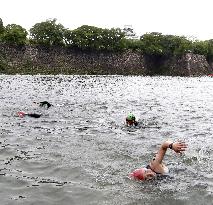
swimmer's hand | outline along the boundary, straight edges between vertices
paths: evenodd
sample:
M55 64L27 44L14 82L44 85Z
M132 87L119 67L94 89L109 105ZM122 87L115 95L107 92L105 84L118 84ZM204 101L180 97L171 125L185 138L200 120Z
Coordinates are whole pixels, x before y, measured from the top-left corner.
M173 150L177 153L181 153L185 151L187 148L187 144L186 144L183 142L174 142L176 143L172 143L172 150Z

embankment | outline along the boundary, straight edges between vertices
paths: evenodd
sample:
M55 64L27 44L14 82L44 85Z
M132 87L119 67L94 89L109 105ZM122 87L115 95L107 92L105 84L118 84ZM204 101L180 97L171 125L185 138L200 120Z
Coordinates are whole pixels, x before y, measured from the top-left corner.
M54 47L48 48L32 46L18 47L16 46L0 45L0 73L5 74L72 74L87 75L85 74L94 75L166 75L175 76L196 76L207 75L213 72L212 68L205 58L205 56L189 53L181 57L174 57L166 59L146 56L139 52L126 51L121 53L99 52L80 51L61 47Z

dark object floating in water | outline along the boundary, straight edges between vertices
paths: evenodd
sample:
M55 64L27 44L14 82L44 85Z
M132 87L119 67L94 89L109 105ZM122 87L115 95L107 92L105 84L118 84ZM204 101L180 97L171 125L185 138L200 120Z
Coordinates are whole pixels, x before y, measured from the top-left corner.
M24 118L22 117L27 116L35 118L40 118L41 116L41 114L31 113L30 113L19 112L17 113L19 117Z

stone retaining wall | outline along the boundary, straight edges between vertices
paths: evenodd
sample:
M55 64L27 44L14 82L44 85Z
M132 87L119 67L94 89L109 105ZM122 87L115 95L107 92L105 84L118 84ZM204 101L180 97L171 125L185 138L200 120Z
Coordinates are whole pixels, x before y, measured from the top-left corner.
M19 73L20 74L88 74L113 75L117 74L122 75L148 75L154 70L154 74L169 75L175 76L176 75L184 76L197 75L205 75L211 73L212 70L206 60L204 56L191 54L187 54L181 58L174 58L163 61L160 66L164 67L159 74L157 69L153 68L153 63L148 61L144 55L139 52L128 51L121 53L98 52L78 51L60 47L56 47L46 48L29 46L23 47L19 47L0 45L0 73L11 74ZM151 64L152 68L150 68Z

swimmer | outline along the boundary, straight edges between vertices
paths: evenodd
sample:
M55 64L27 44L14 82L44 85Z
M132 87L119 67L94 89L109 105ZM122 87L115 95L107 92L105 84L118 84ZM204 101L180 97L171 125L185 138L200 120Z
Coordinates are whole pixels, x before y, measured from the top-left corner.
M140 180L143 181L153 179L160 175L165 175L168 173L168 169L164 163L163 164L163 159L168 148L169 148L177 153L181 153L185 151L187 147L187 145L183 142L174 142L167 140L169 141L166 141L161 145L159 150L155 156L147 166L135 170L129 175L130 179Z
M40 118L41 116L41 114L31 113L17 112L19 113L17 113L19 117L23 118L23 117L27 116L35 118Z
M136 127L138 125L138 121L137 123L135 116L131 113L130 112L126 118L126 125L129 126L135 125Z
M46 101L41 101L43 102L34 102L32 103L39 104L40 107L46 107L47 109L52 106L53 106L53 105Z

